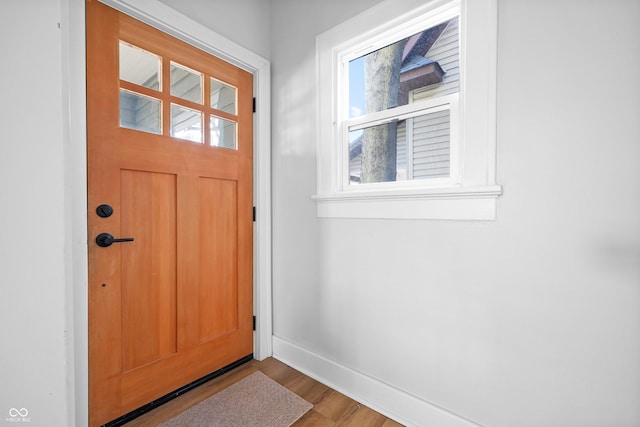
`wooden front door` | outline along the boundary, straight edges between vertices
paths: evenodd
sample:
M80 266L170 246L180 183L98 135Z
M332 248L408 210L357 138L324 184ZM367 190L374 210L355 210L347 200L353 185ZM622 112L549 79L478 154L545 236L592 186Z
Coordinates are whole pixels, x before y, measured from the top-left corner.
M87 0L87 68L89 303L89 407L91 427L107 423L197 379L253 353L252 311L253 295L252 143L252 77L249 73L152 28L94 0Z

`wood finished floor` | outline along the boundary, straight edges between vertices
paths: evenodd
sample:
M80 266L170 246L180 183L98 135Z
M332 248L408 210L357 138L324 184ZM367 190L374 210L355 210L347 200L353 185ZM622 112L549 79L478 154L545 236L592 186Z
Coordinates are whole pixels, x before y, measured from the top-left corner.
M221 390L237 382L256 371L260 371L315 406L300 419L292 427L326 426L383 427L396 427L402 425L388 418L299 372L285 364L273 358L269 358L262 361L253 360L195 389L188 392L126 424L127 427L155 426L177 415L192 406L206 399Z

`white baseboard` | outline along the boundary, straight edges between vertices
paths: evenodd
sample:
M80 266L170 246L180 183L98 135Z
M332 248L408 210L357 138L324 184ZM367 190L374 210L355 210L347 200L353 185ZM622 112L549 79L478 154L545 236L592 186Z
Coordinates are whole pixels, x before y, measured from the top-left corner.
M434 404L421 399L357 371L337 363L273 335L273 357L314 379L388 417L406 426L422 427L426 426L449 427L481 427L481 425L466 419Z

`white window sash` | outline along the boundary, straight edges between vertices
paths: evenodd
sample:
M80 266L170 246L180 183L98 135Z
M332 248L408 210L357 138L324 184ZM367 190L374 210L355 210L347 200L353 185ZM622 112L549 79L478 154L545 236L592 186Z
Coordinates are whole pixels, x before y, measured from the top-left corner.
M459 141L457 129L459 124L458 101L459 97L457 93L428 99L375 113L344 121L342 125L342 137L340 141L341 149L337 162L342 165L341 186L340 190L346 192L356 192L371 189L414 189L419 187L426 188L453 186L459 185ZM424 115L446 110L450 111L450 171L449 178L437 178L350 185L349 132L402 120L407 120ZM410 138L407 128L407 141Z

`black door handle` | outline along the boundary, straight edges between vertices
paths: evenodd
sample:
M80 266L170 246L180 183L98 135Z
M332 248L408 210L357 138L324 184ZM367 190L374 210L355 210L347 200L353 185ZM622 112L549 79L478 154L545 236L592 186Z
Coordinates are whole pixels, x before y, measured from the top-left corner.
M134 241L134 238L114 238L111 234L107 233L100 233L96 238L96 244L101 247L107 247L114 243L125 242L129 242Z

